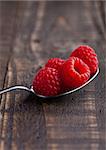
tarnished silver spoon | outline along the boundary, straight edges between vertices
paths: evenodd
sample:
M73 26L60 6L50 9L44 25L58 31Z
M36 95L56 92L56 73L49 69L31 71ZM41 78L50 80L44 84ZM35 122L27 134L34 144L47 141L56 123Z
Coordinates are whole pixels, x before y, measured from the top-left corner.
M98 68L95 74L84 84L79 87L64 93L58 94L60 95L52 96L45 96L37 94L33 89L33 86L31 86L31 88L26 87L21 85L18 85L11 87L5 89L0 91L0 96L2 94L16 90L25 90L34 94L38 97L43 98L55 98L70 94L79 90L90 83L90 82L96 78L99 72L99 68Z

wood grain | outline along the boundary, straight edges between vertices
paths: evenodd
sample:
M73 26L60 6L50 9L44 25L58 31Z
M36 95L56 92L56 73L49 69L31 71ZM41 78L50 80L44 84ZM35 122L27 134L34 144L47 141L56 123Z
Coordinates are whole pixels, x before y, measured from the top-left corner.
M16 2L0 2L0 41L0 70L1 74L0 79L0 89L13 85L20 84L30 87L35 73L39 68L42 65L51 57L60 57L67 58L73 49L82 44L87 44L91 46L96 50L100 64L100 73L97 79L81 90L73 94L57 99L46 100L44 101L24 91L18 91L15 93L8 93L0 97L1 101L0 109L1 107L0 134L0 150L52 150L75 150L79 149L84 150L105 150L105 111L104 107L105 103L105 76L106 72L105 57L106 42L105 35L105 1L97 2L72 1L68 2L62 1L33 2Z

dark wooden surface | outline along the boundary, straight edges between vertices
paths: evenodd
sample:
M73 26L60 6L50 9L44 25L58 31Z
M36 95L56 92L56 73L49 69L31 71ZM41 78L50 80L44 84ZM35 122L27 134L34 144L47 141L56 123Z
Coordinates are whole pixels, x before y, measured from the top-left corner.
M96 50L100 64L100 73L97 79L81 90L73 94L54 100L43 101L24 91L19 91L10 93L0 96L1 105L0 106L1 113L0 118L0 150L79 150L105 150L106 138L106 118L105 120L106 114L106 94L106 56L106 26L105 22L106 16L106 1L92 1L58 2L54 1L50 2L15 2L0 2L0 89L18 84L24 85L29 87L38 68L46 62L49 57L60 57L67 58L72 50L82 44L87 44L91 46Z

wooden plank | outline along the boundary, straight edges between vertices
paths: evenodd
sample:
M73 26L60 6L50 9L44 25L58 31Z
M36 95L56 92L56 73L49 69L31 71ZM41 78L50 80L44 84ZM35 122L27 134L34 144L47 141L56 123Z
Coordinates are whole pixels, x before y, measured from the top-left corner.
M3 62L1 63L0 64L0 73L1 71L0 82L1 88L3 88L4 81L6 77L5 78L7 71L8 64L10 57L10 52L12 48L12 43L13 33L14 25L13 23L15 19L15 15L16 15L13 9L10 13L11 18L11 20L9 16L7 16L9 8L10 10L10 5L5 6L5 3L1 3L0 6L0 19L1 17L0 24L0 62ZM7 24L4 23L7 22ZM7 27L8 25L8 29Z
M87 44L94 47L99 57L100 63L100 67L102 72L99 77L99 82L93 81L90 85L85 88L85 92L81 91L58 100L58 102L47 102L44 106L44 110L46 118L47 131L48 143L48 148L51 149L91 149L105 149L105 143L103 130L105 132L103 120L105 120L105 115L103 111L100 115L101 100L98 96L98 90L101 98L104 105L104 80L105 80L104 76L105 72L104 65L105 59L103 55L105 54L105 50L106 49L102 48L103 54L101 54L101 43L105 46L105 42L103 36L100 31L102 31L101 27L102 27L99 21L95 23L95 20L91 20L93 19L92 15L99 16L95 14L99 11L97 8L95 13L95 5L92 6L92 3L88 2L89 3L75 2L66 2L68 3L63 2L59 3L54 2L52 3L48 3L47 12L48 22L54 22L48 28L49 30L45 33L46 39L45 37L43 48L44 48L44 52L51 56L61 56L64 58L70 54L69 48L72 50L77 46L81 44ZM99 30L94 24L99 24ZM60 48L67 48L67 50L62 49ZM52 52L48 52L49 48Z
M100 17L100 15L104 16L103 13L104 11L99 8L100 3L78 1L76 2L59 2L54 1L50 2L10 2L12 3L2 2L1 16L2 20L3 35L0 40L0 65L3 64L0 68L0 72L3 72L0 78L0 88L10 86L16 84L21 84L30 87L34 75L39 66L43 64L51 57L59 57L66 58L75 47L82 44L87 44L95 48L100 62L100 68L101 72L98 78L83 89L76 93L57 99L53 99L48 101L40 102L41 100L25 92L9 93L3 96L1 100L1 107L2 117L0 125L0 150L11 149L39 150L46 149L54 149L58 150L71 149L75 150L79 149L84 150L101 150L105 149L105 141L104 137L105 129L105 114L104 110L105 98L105 66L105 49L106 49L104 29L104 17ZM12 18L11 23L9 23L9 16Z
M14 93L9 93L3 96L2 95L1 106L2 117L1 130L1 139L0 148L1 150L8 149L41 149L46 147L46 138L44 138L46 134L44 116L42 108L42 104L41 104L35 100L37 99L33 97L28 97L29 93L25 92L21 92L16 94ZM33 76L33 72L35 71L38 66L37 67L32 64L36 64L36 58L34 61L31 53L29 50L29 42L30 42L29 38L33 28L33 25L36 24L36 15L38 4L35 2L30 2L32 3L26 2L18 3L10 3L6 2L8 3L2 4L5 5L6 9L3 9L4 12L2 12L2 17L6 17L5 16L5 11L10 12L7 16L10 15L15 19L15 17L12 16L15 12L17 16L16 15L16 23L14 22L13 21L12 25L16 25L15 27L14 33L16 29L16 31L14 40L12 44L12 51L10 51L10 54L11 58L8 63L7 67L8 71L7 71L5 83L4 83L6 87L12 85L18 84L22 84L30 86L31 84L31 80ZM5 24L4 30L8 29L9 27L5 20L2 24ZM21 102L25 99L27 99L26 100L25 104ZM6 52L3 53L6 55ZM4 46L2 49L4 50ZM6 34L6 32L3 33ZM9 8L7 7L10 6Z

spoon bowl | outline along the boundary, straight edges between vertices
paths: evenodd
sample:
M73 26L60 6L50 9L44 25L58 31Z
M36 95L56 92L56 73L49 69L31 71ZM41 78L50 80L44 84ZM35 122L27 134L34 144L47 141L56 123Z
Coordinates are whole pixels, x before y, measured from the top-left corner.
M0 96L2 94L16 90L25 90L32 93L36 95L37 97L46 99L51 98L59 98L59 97L67 95L75 92L81 89L87 85L96 78L99 73L99 70L101 69L98 68L95 74L85 83L79 87L74 89L60 94L55 96L45 96L38 94L33 90L33 86L31 86L31 88L26 87L21 85L18 85L11 87L5 89L0 91Z
M60 94L55 96L46 96L40 95L34 92L33 87L31 87L32 92L35 93L38 97L43 98L56 98L70 94L75 92L81 89L87 85L93 80L96 78L99 73L100 69L98 68L95 74L85 83L79 87L78 87L74 89Z

